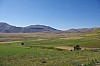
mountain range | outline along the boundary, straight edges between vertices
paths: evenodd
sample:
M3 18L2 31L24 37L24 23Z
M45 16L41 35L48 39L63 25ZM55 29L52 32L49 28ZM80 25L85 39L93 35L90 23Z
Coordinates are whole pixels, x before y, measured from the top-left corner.
M80 33L89 32L95 29L96 28L87 28L75 29L71 29L64 31L53 28L49 26L41 25L32 25L25 27L19 27L13 26L3 22L0 22L0 33L29 33L42 32L50 32L63 33L61 32L68 33Z
M28 33L41 32L45 31L54 32L59 32L60 30L55 29L51 27L43 25L32 25L25 27L18 27L10 25L6 23L0 22L0 33Z

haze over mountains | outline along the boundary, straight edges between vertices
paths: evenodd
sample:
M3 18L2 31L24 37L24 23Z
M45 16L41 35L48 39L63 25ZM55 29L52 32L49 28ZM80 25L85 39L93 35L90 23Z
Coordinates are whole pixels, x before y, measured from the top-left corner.
M96 28L87 28L75 29L71 29L64 31L53 28L49 26L41 25L32 25L25 27L19 27L13 26L3 22L0 22L0 33L28 33L41 32L52 32L63 33L61 32L68 33L80 33L89 32L95 29Z

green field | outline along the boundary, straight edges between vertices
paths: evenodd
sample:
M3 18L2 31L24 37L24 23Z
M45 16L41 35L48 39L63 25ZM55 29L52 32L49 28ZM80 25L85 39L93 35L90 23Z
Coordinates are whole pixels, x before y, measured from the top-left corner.
M0 66L100 66L99 64L100 62L100 29L97 29L92 32L88 33L83 34L85 33L79 34L81 33L71 34L63 33L59 34L51 33L6 33L0 34ZM74 51L73 49L71 52L71 50L67 48L62 48L65 47L69 47L73 48L75 45L79 45L82 48L86 48L83 50L78 50ZM24 44L25 45L21 45L22 41ZM57 47L62 47L60 48L55 48Z

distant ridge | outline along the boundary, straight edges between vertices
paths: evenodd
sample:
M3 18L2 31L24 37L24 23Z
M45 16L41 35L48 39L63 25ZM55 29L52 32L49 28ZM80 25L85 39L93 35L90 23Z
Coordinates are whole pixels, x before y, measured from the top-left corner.
M32 25L25 27L19 27L13 26L3 22L0 22L0 33L28 33L41 32L45 31L52 32L60 32L60 30L55 29L51 27L43 25Z
M87 28L75 29L71 29L64 31L59 30L51 27L50 26L40 25L32 25L25 27L19 27L13 26L3 22L0 22L0 33L29 33L42 32L47 32L60 33L84 33L92 31L96 29L97 28Z
M94 28L83 28L79 29L71 29L64 31L67 33L83 33L90 32L94 30Z

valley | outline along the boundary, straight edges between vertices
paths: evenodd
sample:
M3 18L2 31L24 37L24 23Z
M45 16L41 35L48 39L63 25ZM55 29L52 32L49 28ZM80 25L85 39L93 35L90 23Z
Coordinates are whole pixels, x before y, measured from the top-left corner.
M48 33L44 32L30 33L0 33L0 66L99 66L100 60L100 33L100 29L96 29L90 32L84 33ZM74 46L75 46L78 45L81 47L81 50L74 50ZM23 46L22 44L23 42Z

